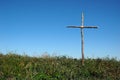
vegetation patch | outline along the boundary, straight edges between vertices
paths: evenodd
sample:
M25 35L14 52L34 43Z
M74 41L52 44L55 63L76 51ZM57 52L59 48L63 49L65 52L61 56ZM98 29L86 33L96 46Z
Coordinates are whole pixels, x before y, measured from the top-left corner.
M71 58L65 56L57 57L48 57L50 56L44 57L35 57L23 56L11 53L4 55L1 52L0 57L0 80L119 80L120 78L120 61L119 61L114 58L110 59L110 58L99 59L101 58L95 59L89 59L91 58L85 59L85 64L83 67L81 64L81 59L77 59Z

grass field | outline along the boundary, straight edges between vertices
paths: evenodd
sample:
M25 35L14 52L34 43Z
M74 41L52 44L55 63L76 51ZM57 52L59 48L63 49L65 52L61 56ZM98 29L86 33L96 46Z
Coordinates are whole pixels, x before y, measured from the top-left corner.
M11 53L4 55L1 52L0 57L0 80L120 80L120 61L119 61L114 58L111 59L107 57L102 59L98 58L99 59L89 59L91 58L85 59L85 64L83 67L81 64L81 59L77 59L71 58L64 56L58 56L54 57L50 56L38 57L30 57L26 55L16 55L18 54Z

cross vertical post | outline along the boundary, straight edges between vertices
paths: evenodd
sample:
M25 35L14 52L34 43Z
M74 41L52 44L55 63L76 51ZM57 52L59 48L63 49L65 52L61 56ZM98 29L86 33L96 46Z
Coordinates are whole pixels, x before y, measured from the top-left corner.
M81 47L82 59L82 65L84 65L84 35L83 28L81 28ZM80 27L84 27L84 16L82 12L82 26Z
M83 29L81 29L81 47L82 59L82 65L84 65L84 36Z
M99 28L95 26L84 26L84 14L82 12L82 15L81 26L67 26L67 28L80 28L81 30L81 48L82 60L82 66L84 66L84 28Z

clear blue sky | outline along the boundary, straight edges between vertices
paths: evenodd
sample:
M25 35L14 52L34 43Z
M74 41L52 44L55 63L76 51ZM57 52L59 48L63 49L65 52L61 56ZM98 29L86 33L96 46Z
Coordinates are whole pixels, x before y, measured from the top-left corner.
M4 53L4 54L10 51L15 51L20 54L24 53L31 56L39 56L46 52L51 55L53 54L60 55L64 55L69 56L75 58L81 58L81 45L80 30L78 29L70 29L65 27L69 25L73 25L80 26L81 24L81 15L82 11L84 12L85 20L85 25L94 26L99 26L99 29L90 29L84 30L85 38L85 57L95 58L98 57L105 57L109 55L109 57L115 57L120 58L120 5L120 0L0 0L0 51Z

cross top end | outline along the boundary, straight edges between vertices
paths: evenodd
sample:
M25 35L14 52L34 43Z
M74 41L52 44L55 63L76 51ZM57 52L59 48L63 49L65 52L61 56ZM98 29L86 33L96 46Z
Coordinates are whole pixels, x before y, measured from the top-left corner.
M84 13L82 11L82 23L81 27L84 27Z
M84 13L82 12L81 20L82 18L81 22L81 26L67 26L67 28L82 28L80 29L87 28L96 28L97 29L99 27L95 26L84 26Z

